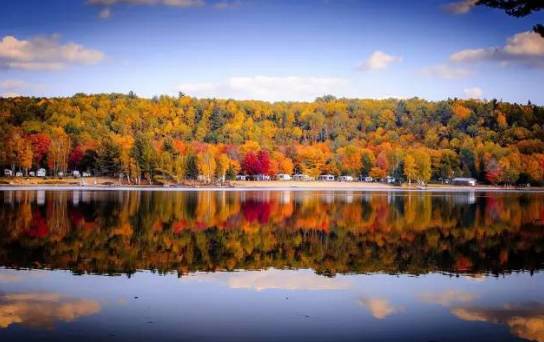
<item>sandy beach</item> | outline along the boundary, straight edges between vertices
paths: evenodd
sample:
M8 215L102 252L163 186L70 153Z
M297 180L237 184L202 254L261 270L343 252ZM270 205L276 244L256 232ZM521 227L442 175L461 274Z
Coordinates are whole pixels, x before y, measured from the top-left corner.
M511 187L480 185L474 187L437 184L430 184L425 187L411 186L404 184L400 186L381 183L351 182L295 181L232 181L222 185L193 183L185 184L151 185L132 185L119 183L118 179L102 177L92 177L83 179L45 179L31 178L27 179L1 178L0 191L15 190L92 190L123 191L360 191L371 192L394 191L429 192L456 192L479 191L508 192L544 192L544 187Z

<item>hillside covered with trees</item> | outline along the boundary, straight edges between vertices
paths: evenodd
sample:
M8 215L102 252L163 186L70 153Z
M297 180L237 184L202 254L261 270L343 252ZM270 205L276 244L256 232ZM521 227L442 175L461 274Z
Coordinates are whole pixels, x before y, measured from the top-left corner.
M168 179L174 181L199 178L211 181L221 178L231 178L240 173L253 174L303 173L313 176L324 174L382 177L389 175L407 181L441 180L459 176L473 177L484 183L499 184L527 183L542 184L544 168L544 107L529 104L523 105L496 101L462 100L454 99L432 102L416 98L402 100L338 99L332 96L324 96L312 102L276 102L197 99L181 94L177 97L162 96L151 99L140 98L131 93L90 95L79 94L66 98L0 98L0 164L4 168L25 172L41 167L48 169L48 175L75 169L99 175L117 176L122 173L129 181Z

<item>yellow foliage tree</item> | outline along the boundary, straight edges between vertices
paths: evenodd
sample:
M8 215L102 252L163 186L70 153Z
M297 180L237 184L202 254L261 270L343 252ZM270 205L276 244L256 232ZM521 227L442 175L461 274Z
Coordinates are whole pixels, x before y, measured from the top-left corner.
M418 176L418 172L417 168L416 161L412 155L410 154L409 154L405 156L404 161L404 174L408 180L408 181L410 185L412 181L416 180Z
M207 150L197 154L196 159L197 166L199 173L207 182L211 182L212 178L215 173L217 165L213 151L212 152L210 147Z

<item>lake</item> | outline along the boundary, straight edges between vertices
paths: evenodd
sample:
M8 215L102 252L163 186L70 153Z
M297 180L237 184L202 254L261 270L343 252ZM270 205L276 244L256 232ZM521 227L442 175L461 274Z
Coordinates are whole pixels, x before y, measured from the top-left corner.
M0 340L106 340L257 341L297 340L302 341L388 341L395 340L426 341L544 341L544 193L489 192L447 193L407 192L243 191L189 192L127 191L4 191L0 192Z

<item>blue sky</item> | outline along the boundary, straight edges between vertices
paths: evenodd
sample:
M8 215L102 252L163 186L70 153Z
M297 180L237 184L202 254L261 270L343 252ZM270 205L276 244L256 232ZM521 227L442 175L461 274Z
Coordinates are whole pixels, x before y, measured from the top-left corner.
M0 14L0 95L69 96L77 92L93 93L134 91L139 95L149 97L162 94L176 95L179 90L196 97L229 97L241 99L286 100L310 100L327 92L337 96L372 98L416 96L434 100L452 97L475 97L544 104L544 39L529 31L534 24L544 22L544 13L537 13L522 19L510 17L500 10L471 6L472 0L451 1L445 0L409 1L305 0L289 1L269 0L4 0Z

